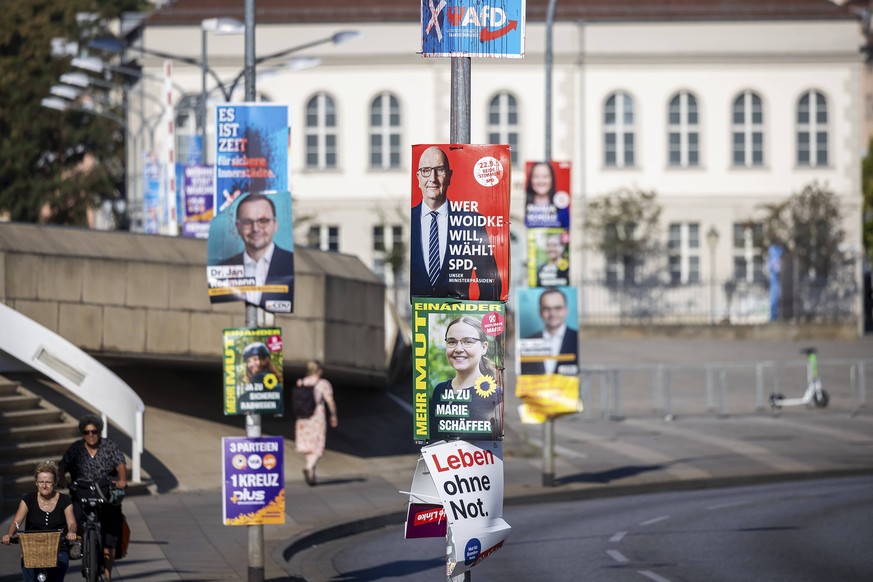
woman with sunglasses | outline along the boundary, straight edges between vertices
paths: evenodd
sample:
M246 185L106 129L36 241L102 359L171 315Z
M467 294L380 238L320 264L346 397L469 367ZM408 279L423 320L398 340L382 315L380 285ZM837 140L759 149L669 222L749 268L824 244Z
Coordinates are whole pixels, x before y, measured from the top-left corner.
M59 463L59 483L61 487L66 483L65 476L68 471L73 482L79 479L98 481L106 479L113 482L120 493L127 487L127 472L124 455L116 444L108 438L102 438L103 422L99 417L89 414L82 417L79 422L79 429L84 438L73 443L66 452ZM103 539L105 572L104 580L109 581L113 563L121 540L123 523L121 500L122 495L117 496L117 503L103 503L100 507L100 520ZM80 508L76 507L76 515L79 521L82 514ZM78 500L73 499L74 505L78 506Z
M455 372L454 378L442 382L434 387L430 401L430 441L456 437L486 440L499 439L502 432L503 410L503 390L497 368L487 355L490 343L489 336L484 332L480 319L466 315L454 320L447 325L445 334L446 356L448 362Z
M55 489L58 479L58 468L53 461L44 461L37 464L34 472L36 491L29 492L22 497L14 517L8 528L7 534L2 537L2 543L8 545L17 530L28 532L63 530L63 534L69 542L75 541L77 528L70 496ZM57 566L46 569L47 582L59 582L63 581L69 565L69 553L66 543L59 546ZM26 582L36 581L37 568L25 568L22 563L22 579Z

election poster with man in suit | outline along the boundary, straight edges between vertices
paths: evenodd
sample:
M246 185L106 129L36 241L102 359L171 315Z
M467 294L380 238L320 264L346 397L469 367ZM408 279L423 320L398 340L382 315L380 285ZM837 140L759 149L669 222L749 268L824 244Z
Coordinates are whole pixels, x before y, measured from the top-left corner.
M423 144L412 146L410 253L410 296L447 298L463 300L506 301L509 293L509 258L510 248L509 225L510 183L510 150L509 145Z
M575 287L559 287L518 289L518 317L516 347L519 355L517 373L516 394L523 402L519 412L524 423L542 423L548 418L581 411L582 404L579 398L578 334L577 291Z

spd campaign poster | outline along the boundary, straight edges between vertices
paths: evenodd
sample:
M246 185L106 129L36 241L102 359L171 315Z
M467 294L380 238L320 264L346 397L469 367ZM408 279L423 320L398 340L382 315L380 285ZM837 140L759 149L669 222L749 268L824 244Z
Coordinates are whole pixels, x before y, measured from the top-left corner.
M236 328L223 330L223 341L224 415L237 415L251 413L284 414L283 379L283 360L281 328Z
M447 524L446 541L446 575L452 577L458 576L471 569L502 547L512 528L503 519L504 474L502 444L498 442L476 442L454 441L434 443L422 448L422 458L430 474L436 494L439 498Z
M487 301L506 301L509 293L509 275L510 241L509 233L510 177L510 149L508 145L426 144L412 146L410 252L410 296Z
M504 387L503 376L505 345L505 305L501 302L452 301L420 298L413 301L413 364L414 440L419 443L455 437L478 440L501 440L503 436Z
M212 220L214 212L214 169L213 165L196 164L182 165L182 208L183 212L182 221L182 233L183 237L208 238L210 221Z
M570 225L570 213L571 197L570 193L571 179L570 173L571 163L567 161L535 162L529 160L526 164L525 199L525 225L529 228L561 228L569 231Z
M244 525L285 524L285 493L283 452L284 446L283 437L222 437L223 460L222 473L223 525Z
M540 423L551 417L580 412L582 405L579 396L578 361L578 328L577 293L575 287L552 287L546 288L518 289L518 316L516 348L519 355L518 360L516 394L523 402L520 412L523 422Z
M421 13L422 57L468 57L523 58L525 46L525 0L421 0Z
M210 222L207 246L207 278L208 294L211 303L245 301L271 312L292 313L294 305L294 251L291 196L289 192L267 193L255 192L238 196Z
M528 283L530 287L545 287L568 286L570 275L569 248L569 231L559 228L530 228L528 232Z
M216 104L215 179L215 208L224 209L238 196L245 192L290 191L290 110L288 106L264 103L244 103L240 104Z

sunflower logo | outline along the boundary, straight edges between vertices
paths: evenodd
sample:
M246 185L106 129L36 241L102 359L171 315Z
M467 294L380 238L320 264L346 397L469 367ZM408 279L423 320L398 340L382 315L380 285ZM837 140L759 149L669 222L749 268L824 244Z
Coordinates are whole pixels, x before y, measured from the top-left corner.
M267 373L263 379L263 383L264 387L270 390L274 389L278 384L278 379L276 375L272 373Z
M497 388L494 378L490 375L482 375L477 380L474 385L475 392L479 397L486 398L494 394Z

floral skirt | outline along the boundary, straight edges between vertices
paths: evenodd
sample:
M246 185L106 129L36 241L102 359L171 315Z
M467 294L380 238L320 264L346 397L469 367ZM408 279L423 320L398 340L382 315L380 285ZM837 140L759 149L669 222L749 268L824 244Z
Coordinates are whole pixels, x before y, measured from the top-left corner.
M305 454L315 454L319 457L323 456L325 450L327 425L326 420L324 402L319 402L313 416L307 419L297 419L295 426L295 448L297 452Z

